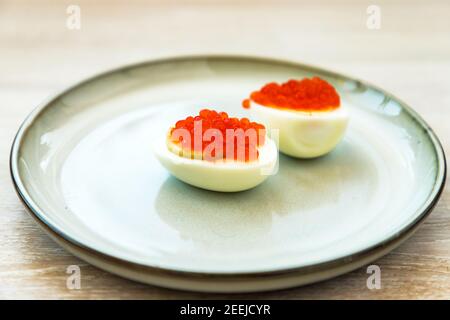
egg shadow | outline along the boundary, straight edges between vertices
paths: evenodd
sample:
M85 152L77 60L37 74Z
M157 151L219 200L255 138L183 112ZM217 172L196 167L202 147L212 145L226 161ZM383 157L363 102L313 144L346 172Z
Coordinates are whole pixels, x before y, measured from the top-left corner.
M270 184L264 184L250 190L234 193L224 193L205 190L191 186L180 181L173 177L169 177L163 184L156 198L155 208L161 220L177 230L183 238L191 239L195 241L217 241L239 239L256 239L270 231L272 222L272 217L276 210L278 201L271 193Z
M204 190L191 186L171 177L164 182L158 193L155 203L155 210L163 221L178 231L181 237L197 242L209 242L213 243L226 242L235 242L248 243L257 242L267 236L274 227L274 221L289 215L310 213L322 206L338 201L347 184L359 183L369 175L376 175L376 170L370 158L349 143L342 143L338 148L328 155L319 158L307 160L296 159L280 154L278 174L270 177L261 185L251 190L234 193L223 193ZM372 176L368 181L374 181Z

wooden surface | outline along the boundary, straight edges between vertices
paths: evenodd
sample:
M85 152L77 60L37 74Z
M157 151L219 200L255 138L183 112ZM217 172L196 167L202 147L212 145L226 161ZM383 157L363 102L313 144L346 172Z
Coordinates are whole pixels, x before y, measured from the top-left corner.
M446 1L376 1L381 9L381 30L369 30L366 26L366 10L371 1L222 1L181 1L127 1L122 3L111 1L74 1L81 6L81 31L66 29L66 9L71 1L0 0L0 298L224 298L229 296L200 294L174 291L138 284L106 273L70 255L50 240L28 216L15 194L9 176L8 156L13 136L24 117L42 100L69 85L95 73L120 65L152 58L196 53L219 53L252 54L295 60L325 67L372 82L397 95L414 107L429 123L439 136L448 155L450 150L450 3ZM369 290L366 286L367 274L364 268L332 280L302 288L268 293L232 296L236 298L369 298L450 298L450 192L445 190L441 200L432 214L413 237L392 253L375 262L381 268L382 286L381 290ZM66 268L70 265L79 265L81 269L81 290L66 289Z

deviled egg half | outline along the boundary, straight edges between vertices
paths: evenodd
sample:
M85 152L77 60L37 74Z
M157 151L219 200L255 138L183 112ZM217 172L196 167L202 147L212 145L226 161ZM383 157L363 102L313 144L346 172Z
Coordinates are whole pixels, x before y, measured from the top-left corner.
M197 116L190 116L175 123L172 127L168 129L167 133L155 147L155 154L162 165L174 176L184 182L197 187L214 191L233 192L246 190L257 186L276 170L278 151L274 141L267 136L264 125L251 121L245 117L241 119L229 117L227 113L206 109L202 109Z
M314 158L328 153L340 142L347 128L349 117L347 110L341 105L339 95L333 86L321 78L315 77L299 80L290 80L282 84L274 83L268 83L259 90L251 93L250 98L243 101L243 107L250 110L252 117L267 125L272 130L279 129L279 148L281 152L294 157L303 158Z

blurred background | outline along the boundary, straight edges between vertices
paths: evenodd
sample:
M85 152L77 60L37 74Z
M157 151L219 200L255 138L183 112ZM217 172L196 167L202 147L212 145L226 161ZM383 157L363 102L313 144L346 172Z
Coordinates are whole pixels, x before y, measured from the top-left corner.
M25 116L44 99L69 85L102 71L121 65L162 57L198 54L244 54L287 59L323 67L368 81L389 91L411 105L425 118L441 139L448 154L450 145L450 3L446 0L399 0L289 1L283 0L173 1L153 0L101 1L0 0L0 253L0 297L131 297L200 297L144 286L112 276L85 264L62 250L42 233L21 206L11 186L7 164L9 149L14 135ZM449 242L450 195L446 192L435 211L411 241L379 261L391 290L371 292L365 288L366 270L359 270L328 282L280 293L263 294L258 297L318 298L337 297L369 298L450 297L450 250L441 244ZM81 264L89 282L83 293L68 291L65 286L65 268L70 264ZM417 248L424 254L416 257ZM79 25L73 20L78 15Z
M9 103L13 100L16 109L24 116L40 100L59 89L93 74L119 65L160 57L212 53L230 53L285 58L328 68L369 81L391 91L421 111L430 108L430 104L439 106L450 103L447 75L450 70L450 2L446 0L321 0L317 1L295 0L230 0L226 1L204 0L183 1L161 0L96 1L80 0L0 0L0 86L5 89L0 94L1 101ZM70 29L67 24L71 14L67 12L74 5L80 8L80 29ZM379 26L373 24L371 6L379 7ZM439 114L426 114L427 121L435 121ZM450 135L450 131L437 133Z

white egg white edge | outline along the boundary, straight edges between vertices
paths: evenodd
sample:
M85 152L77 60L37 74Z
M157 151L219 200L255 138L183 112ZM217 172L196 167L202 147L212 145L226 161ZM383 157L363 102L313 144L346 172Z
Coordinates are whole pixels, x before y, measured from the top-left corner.
M259 113L265 113L267 117L272 115L278 118L285 118L291 120L307 121L314 120L324 120L324 121L337 118L348 119L349 115L347 108L342 104L336 109L324 111L302 111L276 108L264 106L257 103L250 99L250 111L255 111Z
M259 155L257 160L249 162L236 161L232 160L222 160L210 161L199 159L191 159L177 155L168 149L166 140L168 136L165 134L158 138L153 145L153 152L158 159L165 158L176 164L184 164L196 167L211 168L217 168L222 170L251 169L274 167L278 159L278 149L275 142L266 135L264 145L260 147L258 147Z

